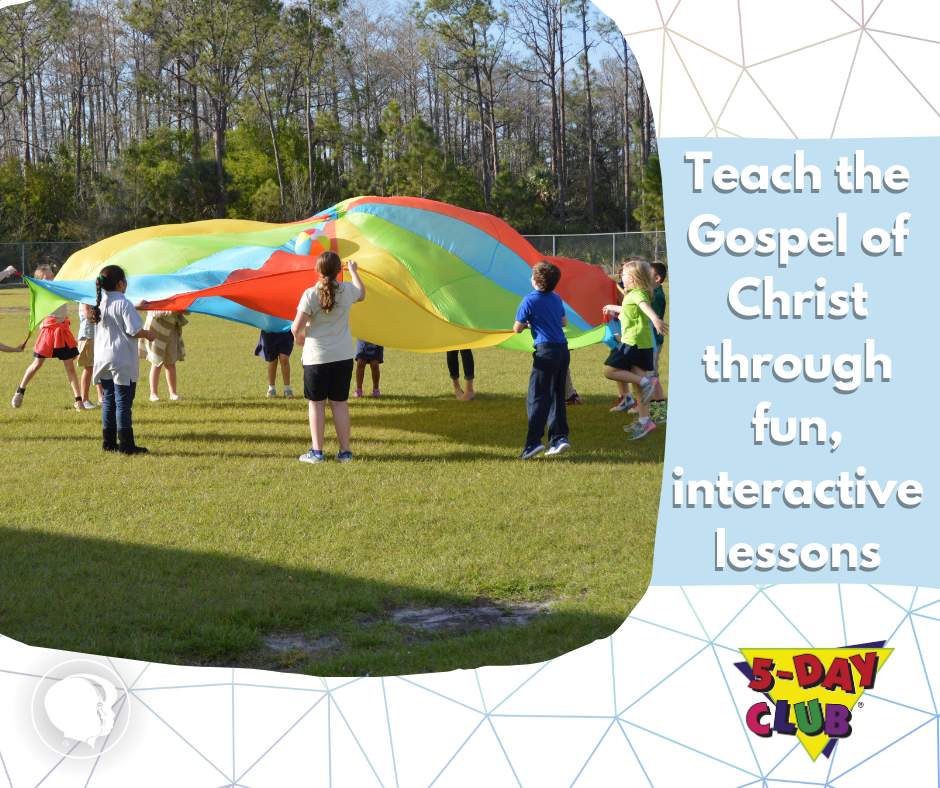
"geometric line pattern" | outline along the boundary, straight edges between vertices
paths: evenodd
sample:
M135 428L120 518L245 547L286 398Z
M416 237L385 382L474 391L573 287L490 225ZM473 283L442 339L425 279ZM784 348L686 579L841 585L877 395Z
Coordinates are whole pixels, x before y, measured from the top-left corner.
M601 1L597 4L617 22L643 70L660 137L740 136L745 137L818 138L897 136L930 136L940 134L940 92L935 75L940 48L940 24L934 4L900 0L867 3L830 0L790 0L780 14L746 1L706 0L650 0L627 4ZM873 95L890 97L883 113L872 110Z
M875 784L894 769L940 785L940 720L934 687L940 677L940 590L860 585L788 585L651 587L627 621L610 637L543 664L385 678L328 679L240 670L182 667L99 659L123 675L136 676L121 701L136 707L123 740L91 764L58 756L40 743L28 722L28 700L48 665L75 657L0 639L0 691L18 711L0 722L0 766L9 787L50 786L200 785L209 788L262 788L305 782L333 786L606 786L612 779L653 788L694 785L739 786L851 786ZM742 717L754 698L736 665L742 647L834 647L881 640L896 651L854 714L852 735L815 763L788 737L761 739L749 733Z

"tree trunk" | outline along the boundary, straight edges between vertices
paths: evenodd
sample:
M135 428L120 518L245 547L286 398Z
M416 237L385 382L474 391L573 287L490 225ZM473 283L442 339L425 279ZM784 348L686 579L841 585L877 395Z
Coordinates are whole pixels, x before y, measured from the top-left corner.
M558 33L560 64L560 83L559 106L560 110L559 163L559 178L560 188L559 192L560 210L560 217L563 227L566 223L566 183L567 179L566 160L566 121L565 98L565 66L563 32L563 10L560 3L558 9Z
M625 36L623 40L624 54L624 76L623 107L624 139L623 147L624 167L624 191L625 219L624 232L629 234L630 230L631 209L630 204L630 144L629 137L631 126L629 120L629 51Z
M596 160L594 134L593 111L590 76L589 51L587 35L586 2L582 0L581 5L585 76L585 85L587 104L589 175L589 193L590 233L595 232L596 222L595 189L596 175Z
M216 218L221 219L226 217L227 191L225 184L224 154L225 150L225 125L227 121L227 108L222 100L215 97L212 101L215 117L214 140L214 148L216 164L216 171L219 189L219 200L216 210Z
M486 125L482 87L478 64L475 61L473 69L476 84L477 98L479 117L480 139L481 162L483 170L483 181L486 212L489 212L491 204L491 186L489 170L489 162L485 136L484 131Z
M264 99L266 112L269 124L279 184L281 211L281 218L282 222L287 222L287 217L286 198L282 165L278 147L276 129L273 115L267 93L266 86L266 81L262 73L262 95Z
M29 89L30 100L31 145L33 150L33 159L35 160L41 153L39 149L38 126L36 116L36 94L35 83L36 81L31 74L30 81L30 91Z
M21 33L20 37L21 99L21 143L22 147L24 164L31 164L31 148L29 139L30 133L29 110L29 98L27 86L27 65L25 43L24 35Z
M313 148L312 127L311 87L310 83L311 77L311 64L309 58L307 62L306 105L306 109L305 113L307 144L309 192L311 208L311 216L316 212L315 193L314 147Z
M176 109L177 127L178 131L182 131L182 96L181 73L181 61L178 56L175 60L176 99Z
M76 196L81 196L81 167L82 145L82 125L83 97L82 93L83 85L82 75L80 74L76 92L75 113L76 118L75 123L76 145Z
M193 136L192 149L192 156L194 162L200 158L200 137L198 95L196 84L191 84L191 103L192 125Z
M41 75L38 84L40 103L41 131L42 146L45 151L48 151L49 147L48 134L48 128L45 101Z

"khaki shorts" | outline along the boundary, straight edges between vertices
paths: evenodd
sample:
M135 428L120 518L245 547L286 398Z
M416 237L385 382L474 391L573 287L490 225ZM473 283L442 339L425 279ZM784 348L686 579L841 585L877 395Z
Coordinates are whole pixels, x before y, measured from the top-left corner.
M166 350L164 357L164 365L175 365L179 359L179 342L180 332L175 329L167 339Z
M94 340L84 339L78 340L79 353L77 363L78 367L94 367Z

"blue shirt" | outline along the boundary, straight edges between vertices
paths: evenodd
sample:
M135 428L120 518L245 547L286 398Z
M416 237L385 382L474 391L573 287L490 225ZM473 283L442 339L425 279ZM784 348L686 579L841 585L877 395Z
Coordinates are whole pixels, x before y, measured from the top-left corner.
M533 346L545 343L567 344L567 340L563 332L564 304L560 296L553 292L545 293L535 290L523 299L517 312L516 321L524 323L528 322L532 332Z
M86 320L83 309L83 305L79 302L80 331L77 338L79 339L94 340L95 332L95 325Z

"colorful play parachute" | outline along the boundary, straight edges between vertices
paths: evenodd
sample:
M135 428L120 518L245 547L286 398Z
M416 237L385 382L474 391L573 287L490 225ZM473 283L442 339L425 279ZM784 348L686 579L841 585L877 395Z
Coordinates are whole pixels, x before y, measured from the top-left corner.
M531 350L529 331L516 336L511 330L520 300L531 291L531 266L544 257L503 221L488 215L424 199L362 197L351 199L300 223L274 224L236 220L216 220L139 229L108 238L71 256L54 281L28 280L32 291L32 328L65 300L95 303L94 277L107 264L119 264L128 275L127 295L132 301L147 300L151 309L188 310L233 320L271 331L288 330L303 291L318 282L314 261L323 250L335 250L344 261L356 259L368 298L351 312L351 330L356 337L388 347L424 352L492 346ZM570 347L580 347L603 339L602 306L616 301L616 285L600 268L565 258L549 258L563 270L557 292L565 302Z

